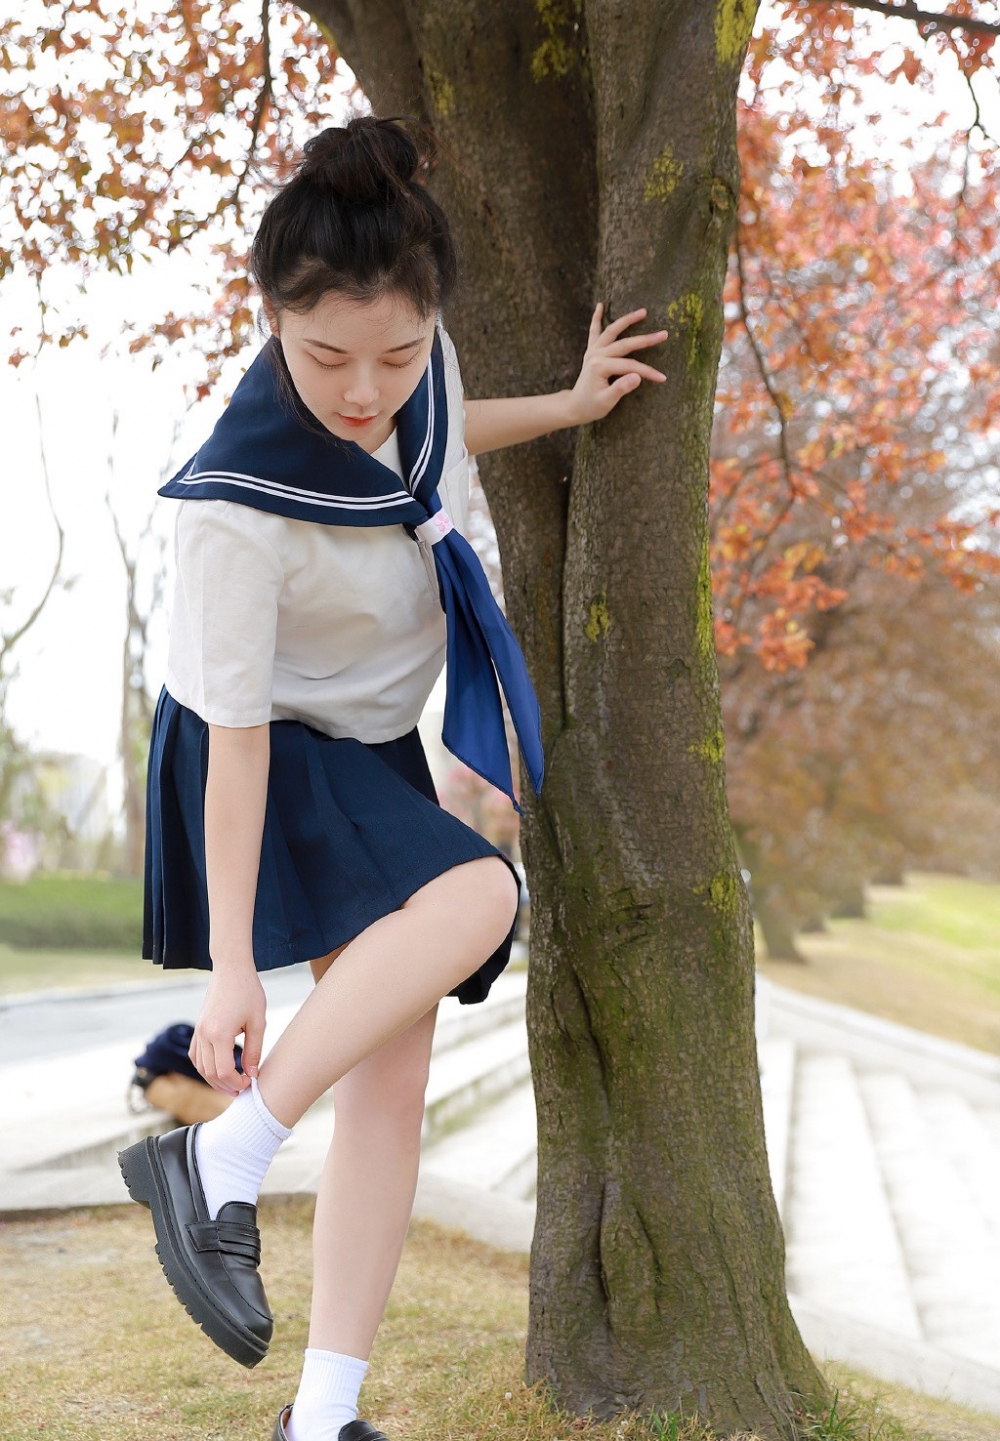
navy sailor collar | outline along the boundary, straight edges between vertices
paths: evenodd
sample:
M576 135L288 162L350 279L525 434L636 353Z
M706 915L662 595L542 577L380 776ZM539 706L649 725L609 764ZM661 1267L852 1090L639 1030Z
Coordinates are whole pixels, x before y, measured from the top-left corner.
M223 499L293 518L328 524L362 526L425 522L442 475L448 436L448 407L441 336L436 328L427 368L413 393L396 414L397 433L405 480L353 441L334 436L306 409L286 376L276 339L269 340L242 378L210 437L184 467L157 492L160 496L182 499Z

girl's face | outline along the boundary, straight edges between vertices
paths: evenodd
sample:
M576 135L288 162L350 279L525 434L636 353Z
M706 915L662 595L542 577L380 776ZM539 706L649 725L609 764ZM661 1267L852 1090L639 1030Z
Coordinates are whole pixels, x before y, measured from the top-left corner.
M380 447L395 428L395 414L415 390L427 366L435 331L435 315L422 317L403 296L389 294L374 302L363 303L330 291L309 312L276 311L265 302L265 310L273 332L279 336L287 367L297 392L309 411L336 436L354 441L370 454Z

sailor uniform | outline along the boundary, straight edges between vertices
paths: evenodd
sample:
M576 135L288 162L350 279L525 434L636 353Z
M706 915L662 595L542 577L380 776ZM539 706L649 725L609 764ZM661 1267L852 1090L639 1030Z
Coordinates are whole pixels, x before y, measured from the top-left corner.
M496 676L504 687L535 790L542 780L540 717L522 657L466 539L469 476L458 364L450 340L439 326L425 377L398 414L395 432L373 455L326 432L282 386L272 342L249 369L209 442L160 493L181 499L176 536L177 573L166 681L156 709L148 768L145 955L166 967L210 967L203 814L210 724L237 727L270 723L271 761L253 928L254 961L260 970L316 958L342 945L442 872L469 859L503 853L439 805L415 724L448 655L448 688L443 739L452 751L513 797ZM452 993L465 1002L481 1001L509 958L513 929L501 947Z

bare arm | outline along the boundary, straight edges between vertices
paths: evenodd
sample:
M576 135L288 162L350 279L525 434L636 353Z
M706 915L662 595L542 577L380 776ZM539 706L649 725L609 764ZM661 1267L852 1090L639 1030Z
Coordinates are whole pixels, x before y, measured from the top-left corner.
M531 440L541 435L603 418L625 394L638 387L643 377L660 382L667 377L653 367L631 358L630 351L662 343L668 337L666 330L620 339L622 332L646 314L646 309L634 310L602 329L603 301L595 308L580 376L572 389L542 395L465 401L465 442L469 453L475 455Z
M209 725L209 762L204 815L212 977L192 1043L191 1059L213 1087L235 1093L246 1087L259 1066L265 1019L264 995L253 960L252 929L263 830L269 763L269 724L243 728ZM232 1047L241 1031L244 1035L244 1077L234 1070Z
M465 400L465 441L468 451L474 455L528 441L542 435L577 424L571 407L572 391L566 390L555 393L509 398Z

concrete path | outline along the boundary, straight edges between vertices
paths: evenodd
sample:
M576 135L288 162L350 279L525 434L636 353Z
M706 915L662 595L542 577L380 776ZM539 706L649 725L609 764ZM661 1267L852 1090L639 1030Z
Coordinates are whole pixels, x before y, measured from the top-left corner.
M760 981L756 1027L771 1178L786 1234L788 1282L797 1318L810 1347L911 1386L1000 1413L1000 1060L840 1007L794 994ZM0 1007L0 1133L3 1137L0 1210L8 1212L126 1200L114 1156L121 1146L163 1123L158 1113L129 1114L125 1097L133 1059L154 1031L174 1020L194 1019L205 981L164 981L141 989L60 1000L30 1000ZM481 1008L442 1002L427 1100L423 1160L417 1210L497 1244L523 1250L530 1244L536 1174L535 1116L524 1030L524 972L508 972ZM314 1192L333 1124L328 1097L311 1109L268 1173L265 1193ZM264 977L269 999L269 1041L279 1034L312 984L305 967Z

